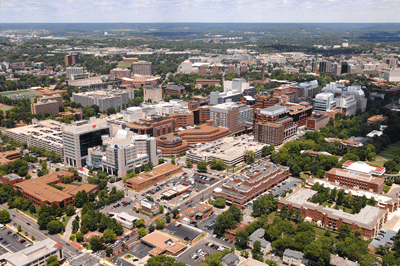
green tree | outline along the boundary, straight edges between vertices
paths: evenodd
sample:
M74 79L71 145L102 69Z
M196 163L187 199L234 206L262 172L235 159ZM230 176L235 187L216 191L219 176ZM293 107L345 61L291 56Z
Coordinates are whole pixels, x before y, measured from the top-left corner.
M273 194L268 194L260 197L256 200L254 201L253 206L253 210L252 215L253 217L257 217L266 216L277 209L278 201L274 198Z
M112 114L115 114L116 112L115 108L113 107L109 107L106 112L107 112L107 114L108 116Z
M101 248L102 244L102 243L99 237L93 237L89 239L89 243L91 247L91 250L96 251Z
M147 232L145 228L143 227L141 227L137 232L139 238L141 238L147 235Z
M202 160L204 161L200 161L197 165L197 170L200 172L207 172L207 166L206 161Z
M162 255L159 255L152 257L147 260L147 266L185 266L185 264L180 262L178 262L176 263L174 258L168 256ZM209 265L211 266L211 264ZM217 266L216 264L215 266Z
M108 243L113 241L115 240L117 236L113 230L114 229L111 229L107 228L104 232L102 238L102 239L104 243Z
M107 247L105 251L106 252L106 256L109 257L111 257L113 253L113 248L111 247Z
M214 201L213 206L217 208L224 208L226 204L226 200L223 198L220 197L218 198Z
M66 214L67 216L71 216L75 214L76 210L72 205L68 205L66 209Z
M192 162L188 161L187 160L186 164L188 168L192 168L193 166Z
M51 234L56 234L62 232L64 229L64 224L56 220L52 220L47 224L46 228L49 232Z
M256 157L256 156L255 152L250 150L248 150L244 151L244 154L243 154L246 159L246 162L249 164L253 163Z
M157 229L161 229L164 228L165 224L165 221L162 219L157 219L155 223L157 228Z
M8 211L4 209L2 210L0 210L0 223L4 225L8 223L10 220L10 215Z
M150 225L149 228L149 232L152 233L155 229L156 228L152 225Z
M50 256L46 261L46 266L58 266L59 264L58 258L57 255L52 255L54 256Z
M144 226L145 222L146 221L142 218L141 218L137 220L136 223L136 227L139 227L137 228Z
M76 235L76 238L77 242L81 243L82 242L84 241L84 234L82 232L78 232Z
M236 245L241 248L244 249L247 247L247 243L249 239L249 233L247 231L243 230L239 231L238 231L235 236L236 241Z

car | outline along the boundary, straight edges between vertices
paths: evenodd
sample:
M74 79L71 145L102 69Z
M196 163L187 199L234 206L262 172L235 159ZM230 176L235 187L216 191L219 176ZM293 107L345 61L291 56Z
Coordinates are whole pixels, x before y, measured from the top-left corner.
M198 249L196 252L197 253L201 253L202 251L202 249Z
M18 236L17 233L13 233L12 235L13 237L17 237Z
M27 222L26 224L29 226L30 226L30 223Z
M195 259L199 258L199 255L195 254L193 254L191 258L195 260Z
M15 223L12 224L15 226L17 226L17 224Z
M13 217L15 217L15 214L12 214Z
M25 247L28 247L33 245L30 243L26 244Z
M26 240L22 238L18 240L20 241L18 242L22 243L26 242Z
M7 234L11 234L12 232L13 231L8 231Z
M230 239L229 244L232 244L233 242L233 240L231 240Z
M70 244L68 243L65 244L68 246L70 246Z
M388 242L390 241L386 242L387 245L393 245L393 242Z
M3 242L1 243L5 245L9 243L7 241L3 241Z
M185 241L189 241L191 239L187 236L185 237L184 238Z
M139 259L137 258L133 258L132 261L133 262L139 261Z
M133 231L129 236L131 237L135 235L135 233Z

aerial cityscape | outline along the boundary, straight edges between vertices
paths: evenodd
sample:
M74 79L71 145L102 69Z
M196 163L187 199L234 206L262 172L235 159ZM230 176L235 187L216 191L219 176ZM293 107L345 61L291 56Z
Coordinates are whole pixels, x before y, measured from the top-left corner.
M279 1L241 0L149 1L75 1L2 0L0 4L0 266L258 266L299 265L310 266L400 266L400 251L400 4L397 0L310 1L288 0Z

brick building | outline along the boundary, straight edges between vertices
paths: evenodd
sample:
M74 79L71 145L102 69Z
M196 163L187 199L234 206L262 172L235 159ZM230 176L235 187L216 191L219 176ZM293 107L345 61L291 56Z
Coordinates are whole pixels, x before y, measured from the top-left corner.
M9 150L11 151L0 152L0 165L1 165L7 164L12 165L13 161L21 157L21 153L19 151L15 151Z
M329 114L323 113L316 113L312 116L307 118L306 121L306 127L308 130L319 131L320 129L321 128L326 126L329 122L330 118Z
M336 145L340 148L342 148L346 147L350 150L352 148L356 149L363 146L363 144L359 142L355 141L339 139L340 138L325 138L325 142L328 143L330 143Z
M246 122L251 122L253 118L253 111L250 107L242 105L238 105L237 103L231 102L226 102L224 103L215 105L210 108L210 119L214 124L216 126L227 128L234 134L239 133L245 131L246 127L247 127Z
M261 109L276 105L278 103L278 99L276 98L274 98L269 95L261 95L257 94L254 98L254 102L249 102L246 98L242 97L241 99L241 103L243 104L250 105L251 108L261 108Z
M54 116L59 116L59 102L55 100L47 98L48 97L43 97L38 99L37 103L32 103L31 106L31 110L32 114L38 114L43 116L47 113ZM62 105L62 100L61 103Z
M212 68L212 75L216 75L219 74L219 66L217 65L213 65Z
M65 66L74 65L79 63L79 55L77 54L73 54L69 55L66 55L65 58Z
M126 123L126 127L135 133L142 135L149 135L154 137L158 137L169 133L173 133L177 127L177 119L173 117L165 116L154 116L151 118L144 118L139 120L139 122L134 122Z
M10 173L12 174L8 174L1 177L1 181L3 185L9 184L15 187L14 185L23 181L24 181L24 178L14 173Z
M181 167L179 166L174 165L170 164L167 164L160 167L154 169L148 172L143 173L135 177L128 179L126 183L128 188L138 191L145 189L177 173L181 172Z
M294 105L289 106L289 117L293 118L293 122L297 124L300 128L300 126L304 126L306 123L306 119L311 116L312 116L313 106L306 102L301 102L301 103Z
M227 68L227 73L234 73L235 71L235 66L233 65L229 65Z
M157 139L157 145L159 150L161 150L163 155L166 156L174 156L186 151L190 148L186 140L182 140L182 138L177 134L179 133L171 133L166 135L162 136Z
M375 115L369 118L368 119L367 123L368 125L379 122L382 123L386 123L388 121L388 117L381 115Z
M281 210L284 205L289 209L293 209L295 211L300 210L300 216L307 221L314 222L320 226L332 230L338 230L342 224L347 224L354 230L361 229L361 233L364 237L373 238L382 227L387 220L388 216L388 211L381 209L377 207L373 207L368 205L362 209L359 213L355 214L346 213L341 210L337 210L310 202L308 201L319 192L309 189L302 189L291 194L278 202L278 210Z
M204 87L205 86L209 86L214 85L216 87L220 87L221 85L221 83L219 79L197 79L196 82L195 87L200 89Z
M135 74L145 76L151 76L152 74L152 63L150 62L143 61L139 61L137 62L133 62L132 65L132 73Z
M185 113L173 113L169 114L170 117L176 119L176 127L182 127L190 125L194 125L194 116L193 112L187 112Z
M162 88L164 94L168 95L175 94L181 96L186 93L185 87L179 85L169 84Z
M266 191L289 177L290 172L289 168L268 162L257 164L247 171L239 174L235 174L232 181L223 184L221 187L214 190L214 196L224 198L227 202L240 208L244 208L244 205L251 200L259 196Z
M384 178L378 177L373 176L368 174L364 174L359 172L352 171L345 169L333 168L326 173L326 179L331 182L335 182L340 185L351 188L357 188L368 191L372 191L376 193L379 193L383 191L384 182Z
M200 65L199 67L198 74L204 76L208 75L207 74L207 66L205 65Z
M112 80L126 78L131 78L131 71L128 69L115 68L110 71L110 79Z
M194 208L190 207L180 213L181 214L180 219L181 221L185 219L190 220L188 221L193 222L199 220L203 220L214 214L213 207L213 206L206 204L202 204Z

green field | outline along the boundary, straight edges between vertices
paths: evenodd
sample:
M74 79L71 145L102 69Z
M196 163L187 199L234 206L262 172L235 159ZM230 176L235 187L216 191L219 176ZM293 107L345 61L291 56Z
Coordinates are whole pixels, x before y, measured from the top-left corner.
M10 110L14 107L9 105L0 104L0 110L4 111L4 112L8 110Z
M21 95L25 94L29 94L34 93L33 91L29 90L20 90L16 91L10 91L2 92L1 95L4 96L11 96L17 94L21 94Z
M375 160L371 161L367 161L368 164L375 166L380 167L384 166L384 163L388 160L380 156L376 156Z
M390 145L378 155L386 159L393 159L396 155L400 155L400 142L397 142Z
M123 69L128 69L126 68L131 67L131 63L127 62L120 61L120 63L119 61L117 67Z

